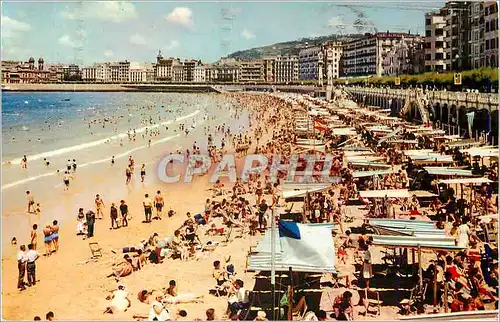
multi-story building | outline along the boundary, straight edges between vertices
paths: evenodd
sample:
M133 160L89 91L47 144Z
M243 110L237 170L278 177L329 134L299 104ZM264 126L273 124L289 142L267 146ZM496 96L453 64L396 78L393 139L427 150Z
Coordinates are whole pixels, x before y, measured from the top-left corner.
M196 66L201 65L201 61L193 59L189 60L185 59L182 63L183 69L183 82L193 82L194 80L194 71Z
M276 82L276 69L275 71L276 65L276 58L272 57L267 57L263 59L264 64L265 82L268 83L272 83Z
M38 66L35 65L35 59L31 56L28 61L24 62L2 61L2 83L44 83L52 81L53 77L51 71L45 70L44 67L44 61L42 57L38 61Z
M446 46L444 30L446 26L445 13L445 8L437 12L426 13L425 18L425 38L424 47L425 71L445 72L449 68L446 63Z
M172 66L172 82L179 83L185 82L186 77L185 75L185 71L184 67L182 63L180 63Z
M206 81L206 69L204 65L202 64L200 64L194 67L194 72L193 81L196 83L205 83Z
M499 67L499 35L498 6L497 2L492 1L490 2L484 2L484 13L485 27L484 31L485 57L485 66Z
M161 54L161 51L159 51L156 64L154 66L155 80L160 82L165 81L173 81L174 76L173 72L174 66L178 66L181 65L180 59L171 57L166 59L165 60Z
M300 50L299 55L299 80L318 80L319 76L319 69L323 59L322 50L320 46L315 46Z
M206 66L206 83L235 83L239 82L239 78L240 68L238 63L234 61L230 62L225 62L223 61L218 63Z
M63 67L64 80L69 81L81 80L82 74L81 76L81 71L79 66L75 64L70 64L68 65Z
M387 54L382 63L383 70L383 74L388 76L406 74L413 74L422 73L424 69L423 40L421 37L415 37L412 42L407 42L402 40L393 47Z
M91 66L87 67L83 67L82 70L82 80L85 82L96 82L97 78L97 71L98 67L96 66Z
M274 61L274 82L279 83L285 83L294 82L298 81L299 77L299 56L277 56Z
M469 69L469 47L470 34L469 13L469 2L447 2L444 8L440 9L440 14L444 15L446 24L444 28L445 42L445 62L448 70L455 71ZM479 43L482 41L478 39L477 42Z
M323 77L327 80L331 73L331 79L339 78L341 69L340 67L341 63L341 59L343 52L343 45L338 42L325 42L322 47L324 60L323 67Z
M240 62L239 82L244 83L260 83L265 82L265 66L263 60L252 60L250 61L244 61Z
M135 83L149 83L154 81L154 72L152 69L142 68L138 68L136 69L130 69L130 82Z
M406 33L400 33L380 32L382 33L370 34L365 34L365 36L348 42L344 45L343 52L343 69L346 76L375 75L380 76L384 73L383 66L384 59L393 48L402 41L405 42L412 42L417 35Z

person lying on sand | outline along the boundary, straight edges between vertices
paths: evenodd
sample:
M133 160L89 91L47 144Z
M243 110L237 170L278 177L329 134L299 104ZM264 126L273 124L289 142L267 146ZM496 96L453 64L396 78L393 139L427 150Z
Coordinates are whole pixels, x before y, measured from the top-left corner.
M132 262L132 260L128 254L124 254L124 261L114 266L113 271L114 272L107 276L108 277L114 277L118 279L121 277L127 276L131 274L133 272L134 268Z
M117 290L113 291L111 295L110 295L105 299L110 300L111 300L110 306L105 309L104 313L111 313L111 314L120 312L124 312L129 308L131 303L128 297L128 291L125 290L125 286L123 284L119 284Z
M169 304L190 303L196 303L203 302L203 295L199 296L194 295L196 294L190 293L185 293L179 294L177 288L176 281L172 279L169 283L169 286L165 293L164 301Z

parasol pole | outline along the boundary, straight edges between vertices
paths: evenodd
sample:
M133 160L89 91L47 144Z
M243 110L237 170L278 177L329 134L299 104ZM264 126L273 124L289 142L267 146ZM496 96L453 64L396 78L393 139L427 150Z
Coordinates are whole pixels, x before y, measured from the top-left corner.
M271 206L271 216L272 214L271 223L271 275L272 297L273 302L272 307L273 309L272 314L273 320L277 320L275 319L276 301L276 269L275 265L276 257L276 227L274 212L274 206Z

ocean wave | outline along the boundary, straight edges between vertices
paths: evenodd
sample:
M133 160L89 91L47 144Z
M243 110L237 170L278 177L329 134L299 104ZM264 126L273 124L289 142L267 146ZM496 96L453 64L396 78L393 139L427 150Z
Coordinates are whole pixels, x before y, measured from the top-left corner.
M38 154L34 155L28 155L28 161L32 161L40 159L52 157L97 146L102 145L110 141L111 141L127 137L127 133L126 132L118 134L109 137L73 146L67 147ZM146 129L154 129L163 126L168 125L174 122L173 120L169 120L158 124L143 127L136 129L136 133L142 133L146 131ZM175 119L175 122L178 122L188 118L193 117L199 113L200 113L200 110L196 110L196 111L181 117ZM19 157L10 161L11 164L20 164L23 157ZM9 162L7 160L4 164Z
M57 172L53 171L36 176L34 176L19 180L2 186L2 190L10 188L45 177L57 175ZM148 143L143 145L139 146L119 154L114 155L115 160L122 158L127 157L136 151L148 147ZM84 168L88 166L102 163L106 162L110 162L112 158L111 156L108 157L92 161L82 164L78 165L78 168ZM152 142L152 146L153 145L166 142L180 136L180 134L175 135L171 136ZM60 172L62 173L65 169L61 167Z

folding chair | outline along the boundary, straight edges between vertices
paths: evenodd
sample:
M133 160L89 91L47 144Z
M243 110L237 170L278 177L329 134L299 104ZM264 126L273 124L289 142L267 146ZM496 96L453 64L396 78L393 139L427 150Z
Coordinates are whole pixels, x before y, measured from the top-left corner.
M377 310L377 315L381 315L381 307L382 301L380 301L379 291L370 291L367 289L365 289L366 310L367 314L368 313L368 309L372 306L377 307L378 311Z
M89 247L91 251L92 255L91 257L94 258L102 257L102 249L99 245L98 242L89 242Z

